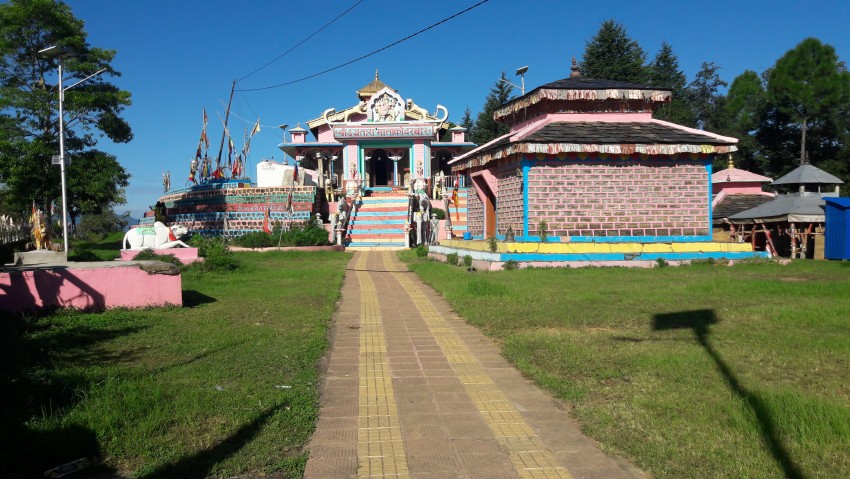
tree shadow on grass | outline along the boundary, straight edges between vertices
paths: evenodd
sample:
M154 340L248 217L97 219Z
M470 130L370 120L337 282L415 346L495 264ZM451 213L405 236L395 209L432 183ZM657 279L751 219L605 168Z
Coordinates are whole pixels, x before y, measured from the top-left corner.
M217 299L206 295L197 291L193 290L183 290L182 295L183 306L189 308L197 306L204 304L213 303L217 301Z
M265 424L284 405L275 405L265 410L254 419L237 430L218 444L212 447L183 458L173 463L162 466L144 475L139 479L157 479L200 478L207 477L214 466L240 451L246 445L257 436Z
M9 477L41 477L44 471L86 456L93 463L99 460L101 452L95 431L73 423L58 425L62 417L80 400L80 393L96 378L77 371L81 367L99 359L114 361L121 360L120 354L110 354L107 359L98 345L118 337L141 331L144 327L129 327L110 329L81 325L70 326L60 320L52 321L46 311L31 315L0 313L0 432L0 470ZM53 419L50 425L39 424L39 419Z
M783 470L786 478L793 479L804 479L805 477L798 465L794 463L780 436L779 432L767 406L760 398L746 389L712 346L709 341L710 326L718 322L713 310L694 310L663 314L658 314L653 316L653 330L660 331L678 329L692 329L697 341L714 361L730 390L747 403L754 413L757 419L760 433L774 459Z

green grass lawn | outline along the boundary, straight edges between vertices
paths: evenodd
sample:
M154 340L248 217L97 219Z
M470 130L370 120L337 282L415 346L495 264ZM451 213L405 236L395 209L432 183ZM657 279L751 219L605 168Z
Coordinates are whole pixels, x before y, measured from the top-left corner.
M0 470L9 477L40 477L46 469L85 456L98 455L107 467L129 477L147 478L229 477L246 473L276 477L300 477L307 457L302 449L312 431L317 414L318 362L326 349L326 326L331 317L349 255L334 252L320 253L275 252L235 254L242 268L228 273L189 271L183 273L184 307L140 310L114 310L99 314L59 312L39 318L8 314L0 317L0 451Z
M83 262L92 261L110 261L120 257L120 250L123 246L124 232L112 232L100 241L72 238L69 247L69 253L68 257L69 261L79 261Z
M411 251L401 255L422 279L442 293L459 313L501 343L503 354L538 383L569 404L586 433L600 442L606 451L627 456L655 478L829 478L850 476L850 263L798 261L786 266L765 262L727 266L708 264L650 269L597 268L571 269L540 269L494 272L467 272L465 268L417 259Z

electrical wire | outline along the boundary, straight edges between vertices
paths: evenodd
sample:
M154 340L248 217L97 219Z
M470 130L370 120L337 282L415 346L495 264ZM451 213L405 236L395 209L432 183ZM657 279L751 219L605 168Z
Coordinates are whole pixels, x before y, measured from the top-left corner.
M242 89L236 89L236 91L242 92L259 91L272 89L297 83L320 76L352 64L381 52L417 36L442 24L472 10L477 7L489 1L490 0L483 0L466 9L452 15L397 41L354 59L325 70L295 80L265 87Z
M352 10L365 0L360 0L329 22L295 45L273 59L265 64L237 80L239 82L249 77L267 67L275 62L309 40Z

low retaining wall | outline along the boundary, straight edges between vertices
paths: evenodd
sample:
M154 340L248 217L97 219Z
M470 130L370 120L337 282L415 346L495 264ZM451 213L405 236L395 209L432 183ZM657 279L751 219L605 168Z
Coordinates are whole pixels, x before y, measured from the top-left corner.
M85 310L101 310L120 307L133 308L172 305L182 305L182 279L176 266L159 261L139 261L135 262L105 262L79 263L31 268L14 268L0 272L0 310L14 312L57 307L67 307Z
M750 243L706 242L672 243L555 243L498 242L495 252L489 251L489 244L485 241L442 240L439 246L429 247L429 256L444 262L449 254L456 254L460 257L469 255L473 260L473 267L482 270L501 270L505 262L512 261L520 267L575 267L598 266L654 267L660 259L674 266L696 260L735 260L767 257L767 253L753 251Z
M156 249L152 250L155 254L164 255L172 255L179 259L182 264L188 264L204 260L198 256L198 248L170 248L168 249ZM123 261L127 261L134 260L138 254L146 250L120 250L120 259Z

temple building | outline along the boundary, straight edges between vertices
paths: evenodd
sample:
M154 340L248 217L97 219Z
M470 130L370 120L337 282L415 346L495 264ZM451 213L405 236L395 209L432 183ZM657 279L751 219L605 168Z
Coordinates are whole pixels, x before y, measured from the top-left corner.
M302 167L320 172L320 189L326 187L325 180L340 193L348 180L358 180L364 193L406 189L413 179L423 179L430 187L433 177L440 171L448 173L448 162L456 156L472 149L475 145L466 141L464 127L452 127L448 122L448 110L439 104L432 114L409 98L405 100L396 90L381 81L376 70L375 79L357 91L358 103L342 110L328 108L318 117L307 122L307 130L299 126L290 130L290 141L280 145L281 150L298 161ZM316 140L308 142L308 129Z
M742 258L757 255L748 244L712 242L712 163L716 156L735 152L737 139L654 119L652 111L671 101L671 90L612 80L582 78L574 61L570 77L542 85L500 107L493 118L510 126L510 132L449 161L452 173L470 177L467 210L468 231L473 239L514 239L499 244L495 251L485 242L443 241L431 250L434 257L469 254L487 268L498 268L508 260L530 265L630 263L643 266L659 260L674 261L708 258Z

